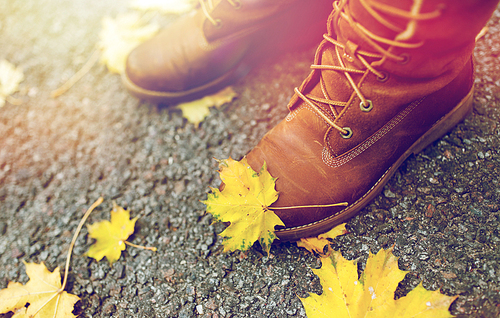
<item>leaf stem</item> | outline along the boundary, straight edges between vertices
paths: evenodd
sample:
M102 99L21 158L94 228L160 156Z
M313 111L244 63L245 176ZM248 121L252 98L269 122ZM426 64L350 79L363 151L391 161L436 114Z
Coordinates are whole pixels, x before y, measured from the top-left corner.
M22 104L22 99L15 98L9 95L7 96L5 96L5 100L11 104L17 106Z
M80 70L75 73L70 79L61 86L55 90L53 90L50 94L52 98L55 98L63 94L68 90L78 81L86 74L88 73L93 66L97 61L98 60L100 51L99 50L95 50L89 59L83 66Z
M127 241L122 241L126 244L130 246L138 248L148 250L152 250L150 251L156 252L157 250L157 248L155 247L149 247L138 245L132 243Z
M306 208L321 208L328 207L343 206L347 206L348 204L348 202L341 202L343 203L338 203L323 205L311 205L299 206L281 207L276 207L268 206L267 208L271 210L282 210L287 209Z
M99 197L89 208L86 212L82 218L72 239L68 252L67 260L66 261L64 277L62 285L60 289L60 293L64 290L66 285L69 272L69 267L73 248L77 238L86 220L92 211L99 205L103 202L103 198Z

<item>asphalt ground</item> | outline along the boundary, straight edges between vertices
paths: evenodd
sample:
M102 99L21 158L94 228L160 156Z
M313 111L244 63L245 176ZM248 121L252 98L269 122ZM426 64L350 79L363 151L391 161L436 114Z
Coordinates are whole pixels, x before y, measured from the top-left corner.
M179 110L160 107L136 100L125 91L118 75L110 74L103 65L94 66L75 86L57 99L50 98L50 93L78 71L94 50L103 17L128 10L126 1L98 0L0 0L0 57L22 67L26 78L14 96L22 100L22 105L6 104L0 111L0 287L4 289L9 281L27 282L23 261L44 262L50 270L64 265L70 240L85 210L101 195L106 200L91 214L88 224L108 218L113 199L139 217L131 243L158 247L157 253L129 248L113 266L83 256L92 242L84 228L77 241L71 265L67 291L80 297L75 312L83 317L303 317L305 313L298 297L321 292L319 281L310 269L320 267L319 259L292 243L281 243L273 246L268 257L257 245L248 252L222 253L220 233L225 226L213 223L202 202L210 186L218 186L217 164L213 158L242 158L266 132L287 114L286 103L309 70L315 48L293 52L262 64L233 86L239 98L219 109L214 109L198 129L185 120ZM451 305L451 313L463 317L496 317L500 315L499 149L500 71L500 14L498 10L489 22L489 32L479 41L475 52L477 72L474 112L451 132L419 154L406 160L376 200L346 224L349 233L334 240L331 245L349 259L361 259L360 271L368 254L394 245L400 268L409 272L396 292L398 296L404 295L422 280L425 288L460 297ZM176 17L154 17L165 26Z

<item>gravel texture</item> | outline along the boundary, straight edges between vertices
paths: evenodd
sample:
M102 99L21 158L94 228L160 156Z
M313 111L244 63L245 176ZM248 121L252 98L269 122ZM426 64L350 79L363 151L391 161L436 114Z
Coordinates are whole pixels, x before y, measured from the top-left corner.
M266 131L285 116L287 102L293 90L308 73L314 49L291 53L277 60L265 62L234 86L239 98L212 113L198 128L187 122L178 110L158 107L133 99L122 87L119 76L108 73L103 65L96 66L68 92L56 99L50 98L50 92L79 70L95 48L103 16L128 11L125 2L108 0L0 0L0 56L23 68L26 78L16 96L24 102L19 107L7 103L0 111L0 288L5 288L9 281L27 282L23 261L44 262L51 271L58 266L63 267L71 237L86 208L101 195L106 201L90 215L89 224L109 217L113 199L139 217L131 243L158 247L157 254L129 247L112 267L105 260L98 262L83 256L92 242L84 228L76 243L67 291L82 298L74 312L85 317L306 317L298 296L322 292L319 282L310 269L320 267L320 261L292 243L276 244L268 257L258 246L245 253L222 253L221 240L217 235L225 227L213 223L202 202L209 187L219 185L215 158L240 158L254 146ZM489 23L489 33L479 41L476 52L477 72L474 112L451 132L421 153L408 159L373 203L346 224L350 233L334 240L331 246L341 251L346 258L366 260L368 253L393 246L401 269L410 271L396 292L398 296L404 295L422 280L425 288L460 297L451 305L451 312L462 317L496 317L500 315L500 249L499 170L500 128L498 124L500 105L500 30L498 10ZM176 17L153 17L164 25Z

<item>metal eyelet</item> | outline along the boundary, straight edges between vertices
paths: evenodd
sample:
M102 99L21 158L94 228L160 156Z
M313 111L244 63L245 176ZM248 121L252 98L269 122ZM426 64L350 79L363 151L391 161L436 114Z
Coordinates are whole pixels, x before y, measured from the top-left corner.
M214 22L215 20L214 26L215 28L220 29L222 27L222 23L221 19L215 19Z
M347 61L351 63L354 61L354 58L346 53L345 54L344 52L342 57Z
M402 54L398 56L404 59L402 61L398 61L398 64L403 65L405 65L409 63L410 59L410 55L406 53L402 53Z
M376 76L377 80L378 81L382 83L387 81L389 78L389 73L384 71L380 71L381 75L383 75L382 77Z
M340 131L340 135L343 137L341 138L347 139L351 138L353 134L352 130L348 127L343 127L344 130L347 131L347 134L345 134L341 132Z
M365 105L362 100L360 103L360 109L365 112L369 112L371 109L372 111L373 105L372 101L367 99L366 102L367 100L368 105Z
M240 0L233 0L233 3L235 4L232 4L235 9L237 10L241 8L242 4Z

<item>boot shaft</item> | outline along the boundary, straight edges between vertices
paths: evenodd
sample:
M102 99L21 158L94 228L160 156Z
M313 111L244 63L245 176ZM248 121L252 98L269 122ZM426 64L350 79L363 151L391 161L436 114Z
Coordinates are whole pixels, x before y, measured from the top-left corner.
M366 103L373 101L370 96L375 96L385 104L380 106L403 105L439 90L450 83L462 70L471 57L475 42L475 37L494 10L498 0L469 0L465 1L449 0L404 0L400 1L380 0L342 0L333 3L333 10L327 22L327 33L317 50L312 73L303 83L299 91L319 101L318 106L337 120L354 101ZM288 105L291 110L302 102L297 93ZM335 100L325 108L324 100ZM335 97L331 96L330 92L334 92Z
M400 1L386 0L350 0L337 2L337 11L331 17L332 29L336 31L339 41L343 43L355 43L356 47L351 44L344 54L351 56L353 47L359 49L381 54L385 57L373 64L381 71L388 72L400 76L418 78L434 78L449 72L449 78L454 78L469 59L475 44L475 38L490 17L497 5L499 0L404 0Z

